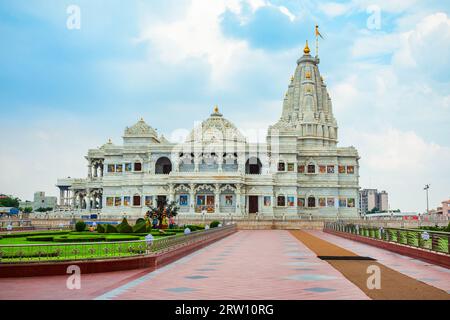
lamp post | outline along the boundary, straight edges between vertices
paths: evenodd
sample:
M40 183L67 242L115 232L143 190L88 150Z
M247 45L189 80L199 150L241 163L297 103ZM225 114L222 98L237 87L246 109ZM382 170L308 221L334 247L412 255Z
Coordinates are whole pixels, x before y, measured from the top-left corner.
M427 207L427 214L429 214L429 191L430 185L428 184L426 184L424 188L425 192L426 190Z

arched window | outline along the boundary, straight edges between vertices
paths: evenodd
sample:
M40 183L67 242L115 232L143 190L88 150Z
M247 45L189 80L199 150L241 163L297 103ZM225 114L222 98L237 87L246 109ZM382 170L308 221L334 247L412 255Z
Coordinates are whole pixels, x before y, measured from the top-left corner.
M251 157L253 158L249 158L246 163L246 174L261 174L262 170L262 165L261 161L257 158L255 157Z
M169 158L165 157L160 157L156 163L155 168L155 174L169 174L172 170L172 164Z
M308 207L312 208L316 207L316 201L315 197L309 197L308 200Z

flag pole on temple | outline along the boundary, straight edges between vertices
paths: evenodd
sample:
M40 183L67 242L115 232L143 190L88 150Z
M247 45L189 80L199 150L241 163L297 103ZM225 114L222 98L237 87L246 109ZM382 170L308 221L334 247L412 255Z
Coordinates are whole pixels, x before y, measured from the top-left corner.
M320 34L319 30L319 26L317 24L315 27L316 44L316 58L318 57L319 53L319 35L323 40L323 36Z

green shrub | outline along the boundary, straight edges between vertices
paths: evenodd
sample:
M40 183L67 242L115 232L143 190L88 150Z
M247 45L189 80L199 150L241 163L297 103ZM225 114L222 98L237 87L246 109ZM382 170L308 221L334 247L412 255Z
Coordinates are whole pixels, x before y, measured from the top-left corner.
M112 225L108 224L109 225L106 225L105 233L118 233L118 231L116 227Z
M169 236L173 236L177 234L174 232L165 232L161 230L158 231L154 230L150 233L154 236L163 237Z
M193 232L201 230L204 230L204 226L200 225L185 225L183 229L183 233L185 229L188 228Z
M75 226L76 231L81 232L85 230L86 228L86 223L83 221L78 221Z
M24 232L8 234L4 234L0 235L5 239L14 238L21 238L30 236L47 235L55 235L53 236L60 235L69 234L69 231L46 231L44 232L40 231L42 232Z
M130 241L135 241L140 240L140 238L139 236L129 235L113 235L111 236L106 236L106 241L109 242L113 242Z
M54 242L63 243L74 243L93 242L101 242L106 240L106 236L97 236L91 235L93 236L89 236L85 235L87 236L64 236L54 237Z
M170 232L180 233L184 233L184 230L186 229L178 228L172 228L174 229L170 229L169 228Z
M30 236L25 239L28 241L45 242L53 242L54 236L48 236L43 235L45 236Z
M145 221L141 221L141 222L135 225L132 229L133 233L145 233L147 229L146 223Z
M119 233L132 233L133 231L133 229L129 224L126 218L124 218L121 223L117 226L117 229Z
M139 224L146 221L144 220L146 219L140 218L138 220L137 218L135 225Z
M97 232L100 233L105 233L105 231L106 231L104 226L100 224L100 225L97 226Z
M152 225L151 224L147 226L146 227L146 232L150 232L154 229L152 229Z
M217 228L219 226L220 222L218 221L212 221L210 224L210 228Z

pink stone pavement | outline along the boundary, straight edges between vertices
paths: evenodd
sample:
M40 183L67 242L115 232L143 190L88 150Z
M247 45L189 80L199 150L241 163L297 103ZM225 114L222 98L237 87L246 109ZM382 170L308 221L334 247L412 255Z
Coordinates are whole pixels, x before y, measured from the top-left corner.
M450 270L442 267L409 257L405 256L379 248L333 235L320 231L308 231L313 235L341 247L349 250L361 256L368 256L377 259L378 262L396 271L404 274L427 284L443 290L450 294Z
M271 231L241 231L183 259L133 282L102 295L97 299L164 299L199 300L222 299L228 300L243 299L255 300L264 299L284 300L289 299L369 299L365 294L326 262L317 258L314 253L297 240L287 231Z
M288 231L276 230L241 231L208 246L158 270L151 272L142 269L109 273L82 275L82 290L67 290L66 285L67 276L0 279L0 300L15 299L146 299L158 300L162 299L201 300L220 299L228 300L243 299L255 300L264 299L284 300L317 299L369 299L363 292L344 277L328 263L317 258L315 254L291 235ZM311 231L312 234L363 256L368 256L378 259L380 263L414 278L445 290L450 290L450 270L446 269L370 246L317 231Z

